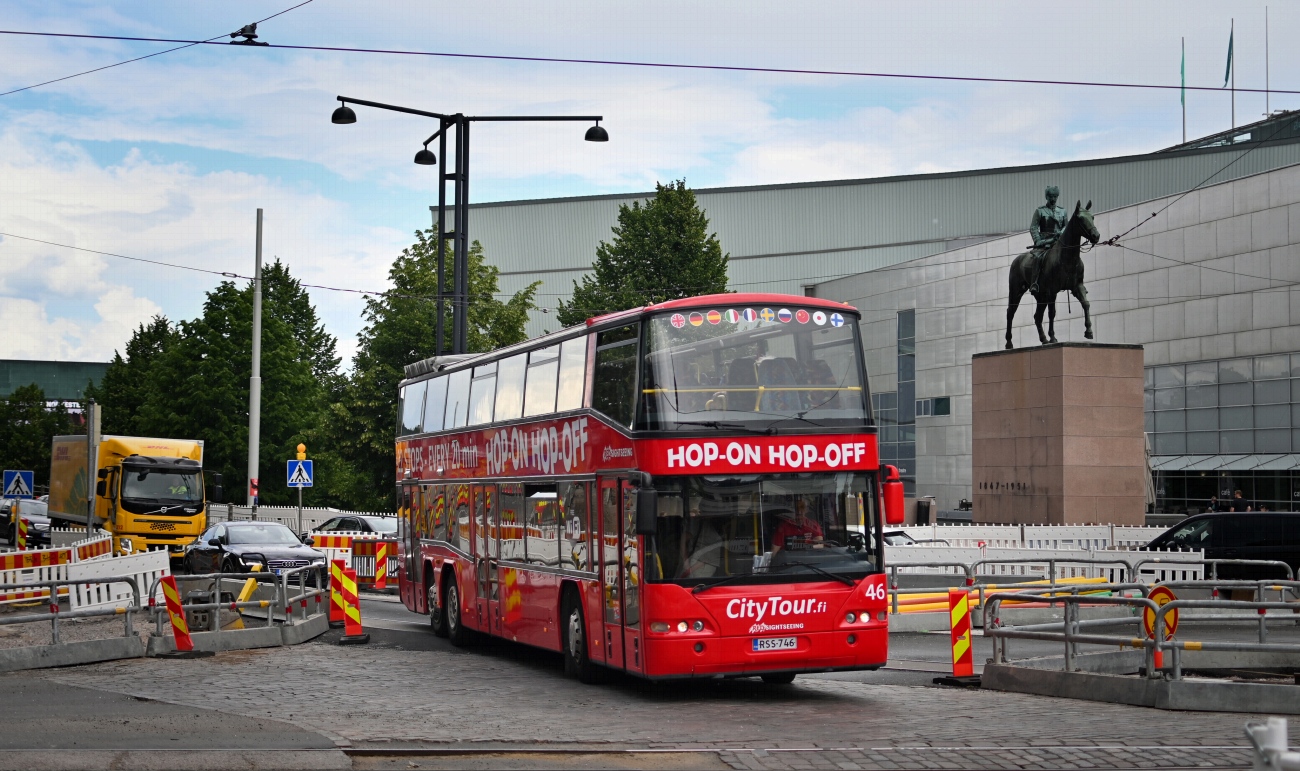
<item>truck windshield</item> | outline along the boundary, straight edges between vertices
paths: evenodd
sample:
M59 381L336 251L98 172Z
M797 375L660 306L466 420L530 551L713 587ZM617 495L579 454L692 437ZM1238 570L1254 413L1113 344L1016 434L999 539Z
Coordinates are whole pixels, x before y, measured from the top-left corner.
M198 472L129 468L124 471L121 494L123 499L142 501L159 501L198 502L202 500L202 484Z
M647 430L699 430L700 426L720 423L762 428L778 422L792 425L859 426L868 422L855 315L815 308L755 307L663 313L648 320L640 427Z
M804 475L655 478L658 494L657 531L646 568L650 581L664 581L693 586L739 577L753 577L755 582L779 579L783 581L827 580L826 572L856 580L877 569L874 493L868 474L841 473Z

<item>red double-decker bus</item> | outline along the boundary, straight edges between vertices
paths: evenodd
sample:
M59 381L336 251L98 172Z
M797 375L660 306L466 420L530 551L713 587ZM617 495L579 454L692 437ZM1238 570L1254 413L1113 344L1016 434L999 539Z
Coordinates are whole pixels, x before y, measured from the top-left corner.
M586 323L487 354L429 359L409 366L402 384L396 457L399 485L400 593L409 610L430 615L433 631L463 646L482 633L564 653L566 671L589 683L603 666L653 679L760 675L769 682L790 682L797 673L877 668L886 662L888 640L881 521L902 522L902 486L895 469L880 464L855 309L816 298L763 294L725 294L677 300L591 319Z

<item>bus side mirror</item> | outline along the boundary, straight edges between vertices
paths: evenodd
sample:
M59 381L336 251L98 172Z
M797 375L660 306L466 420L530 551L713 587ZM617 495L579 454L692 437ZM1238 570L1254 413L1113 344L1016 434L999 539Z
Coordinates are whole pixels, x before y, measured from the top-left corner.
M884 512L885 523L889 525L903 525L905 520L904 489L897 468L892 465L887 465L883 467L883 486Z
M643 487L637 490L636 534L641 535L654 535L657 531L657 517L658 507L657 490Z
M107 478L109 471L107 468L100 468L97 472L97 478L100 480L104 480Z
M96 495L102 497L106 495L107 491L107 482L102 479L96 483Z

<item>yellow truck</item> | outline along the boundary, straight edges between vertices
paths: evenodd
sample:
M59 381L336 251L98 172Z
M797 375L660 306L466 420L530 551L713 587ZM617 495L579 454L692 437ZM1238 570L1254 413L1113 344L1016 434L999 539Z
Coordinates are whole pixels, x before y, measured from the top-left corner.
M86 527L88 511L87 498L88 468L96 468L93 525L113 533L113 551L124 554L154 550L167 550L174 561L182 559L184 547L206 529L204 478L202 468L203 441L115 436L102 436L92 463L87 463L88 439L84 436L58 436L53 439L48 516L56 526ZM214 496L220 498L219 480Z

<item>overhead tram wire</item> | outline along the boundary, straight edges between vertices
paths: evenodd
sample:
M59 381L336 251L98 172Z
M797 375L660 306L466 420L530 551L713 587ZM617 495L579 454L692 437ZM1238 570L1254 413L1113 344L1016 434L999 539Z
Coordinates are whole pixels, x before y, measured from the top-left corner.
M1117 88L1166 90L1221 91L1220 87L1089 81L1082 81L924 74L747 66L559 57L551 57L367 48L335 46L268 44L257 48L270 49L452 58L537 63L581 64L605 66L698 70L766 74L783 74L934 81ZM181 43L186 45L227 45L215 42L217 38L202 40L26 31L22 30L0 30L0 34L5 35L166 43ZM1300 90L1244 88L1236 88L1239 93L1300 94Z
M91 74L109 69L203 44L212 44L221 39L227 37L228 33L201 41L191 41L179 46L88 70L61 77L0 93L0 97L6 96ZM305 0L304 1L252 23L260 24L315 1Z

